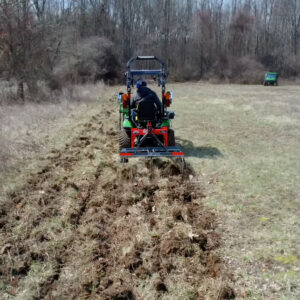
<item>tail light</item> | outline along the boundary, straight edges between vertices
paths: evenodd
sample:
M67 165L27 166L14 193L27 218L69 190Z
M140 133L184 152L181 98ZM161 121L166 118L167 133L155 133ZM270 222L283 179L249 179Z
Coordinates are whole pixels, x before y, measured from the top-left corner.
M127 94L122 94L123 108L127 108L129 106L128 103L130 100L130 96Z
M171 92L169 92L169 91L165 93L165 102L167 107L171 107L170 106L172 102L172 96L173 96Z

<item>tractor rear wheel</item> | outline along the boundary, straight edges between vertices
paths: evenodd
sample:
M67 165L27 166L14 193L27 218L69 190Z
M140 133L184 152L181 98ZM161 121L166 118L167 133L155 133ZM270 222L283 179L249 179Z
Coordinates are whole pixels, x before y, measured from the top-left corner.
M119 147L120 149L125 148L130 148L131 146L131 139L130 135L126 132L126 130L122 128L119 133Z
M168 146L173 147L171 146L175 146L175 135L174 130L170 129L169 128L168 137Z

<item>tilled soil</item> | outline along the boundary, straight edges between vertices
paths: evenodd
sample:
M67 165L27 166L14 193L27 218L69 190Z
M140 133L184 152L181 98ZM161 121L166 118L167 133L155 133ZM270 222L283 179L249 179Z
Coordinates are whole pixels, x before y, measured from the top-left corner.
M96 112L89 121L82 125L82 131L62 150L52 150L47 158L48 164L36 174L32 174L22 188L10 194L0 208L0 298L7 299L220 299L234 298L234 292L228 285L229 278L221 261L214 253L219 244L220 238L216 232L216 223L214 214L203 207L201 200L205 196L193 174L191 167L187 167L182 175L179 165L170 160L134 160L128 164L120 165L118 157L117 132L117 121L110 125L111 120L117 120L113 99L104 99L102 105L113 109Z

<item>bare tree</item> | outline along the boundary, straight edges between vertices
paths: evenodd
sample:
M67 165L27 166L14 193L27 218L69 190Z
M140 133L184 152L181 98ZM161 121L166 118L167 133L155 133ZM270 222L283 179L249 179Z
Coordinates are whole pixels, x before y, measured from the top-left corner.
M120 62L126 62L131 56L139 54L153 54L162 57L167 63L171 73L178 79L197 79L212 76L227 77L234 72L240 72L234 63L238 61L243 62L243 68L248 68L247 63L253 62L252 71L254 65L260 73L263 64L265 70L271 69L287 76L300 74L297 62L300 44L300 4L298 0L162 0L0 0L0 76L13 77L19 82L19 96L24 99L24 83L32 95L36 92L38 80L51 81L54 75L53 71L63 58L71 62L78 52L78 47L87 40L110 41Z

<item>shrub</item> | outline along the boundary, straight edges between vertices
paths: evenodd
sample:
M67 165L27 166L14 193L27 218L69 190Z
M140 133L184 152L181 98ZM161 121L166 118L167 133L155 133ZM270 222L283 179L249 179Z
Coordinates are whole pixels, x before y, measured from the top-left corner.
M265 70L264 68L259 62L252 58L248 56L245 56L238 59L231 59L230 68L230 73L229 77L230 81L237 83L250 84L257 84L262 83L264 72L265 74Z
M62 83L73 83L77 84L88 83L94 83L102 80L107 83L115 83L120 77L120 64L112 42L102 37L88 37L90 38L83 39L78 42L75 52L71 54L63 55L60 61L57 65L54 70L50 87L54 89L62 87Z
M300 75L300 56L293 55L286 58L285 63L282 68L282 75L288 77L295 77Z

